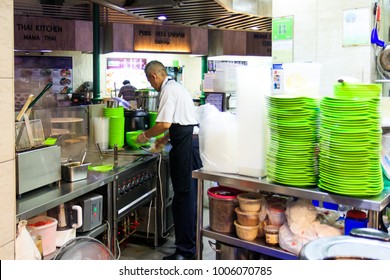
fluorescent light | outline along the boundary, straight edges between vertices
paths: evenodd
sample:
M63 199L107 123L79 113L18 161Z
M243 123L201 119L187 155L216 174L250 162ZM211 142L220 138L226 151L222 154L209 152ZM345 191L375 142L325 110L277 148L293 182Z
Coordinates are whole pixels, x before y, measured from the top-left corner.
M160 16L156 19L163 21L167 19L166 16L162 15Z

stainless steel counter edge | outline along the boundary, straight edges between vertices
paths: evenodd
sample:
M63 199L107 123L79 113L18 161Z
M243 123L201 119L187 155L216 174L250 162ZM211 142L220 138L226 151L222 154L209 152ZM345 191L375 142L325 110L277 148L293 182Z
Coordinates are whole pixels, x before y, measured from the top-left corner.
M108 172L102 172L88 171L88 175L87 179L73 182L68 182L60 181L59 183L52 186L45 186L29 193L26 193L16 200L16 223L23 219L27 219L53 208L54 207L78 197L112 182L116 179L116 174L117 174L125 169L131 168L143 162L142 157L140 159L122 166L116 167L115 169ZM157 157L157 155L147 154L141 154L146 157ZM134 155L134 153L127 153L127 155Z
M192 177L198 179L217 182L222 185L236 188L248 191L255 191L259 190L265 192L273 193L290 196L303 198L325 202L340 204L375 211L382 211L390 202L390 189L386 189L380 194L376 196L366 197L354 197L335 194L322 191L318 188L302 188L280 185L269 182L267 178L256 178L233 174L214 172L206 171L202 169L192 171Z
M54 207L71 200L96 189L114 181L115 175L115 171L97 173L99 172L88 172L88 178L83 180L72 182L67 182L61 181L55 186L45 186L30 193L26 193L16 201L16 215L17 221L30 218Z

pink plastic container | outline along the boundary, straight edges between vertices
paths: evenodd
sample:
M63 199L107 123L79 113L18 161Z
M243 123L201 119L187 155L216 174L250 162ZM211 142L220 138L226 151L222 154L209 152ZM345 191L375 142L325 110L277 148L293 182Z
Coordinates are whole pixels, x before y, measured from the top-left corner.
M32 237L40 235L42 239L42 246L43 256L45 256L55 252L56 248L56 233L57 225L58 221L56 219L46 216L38 216L28 220L27 229Z

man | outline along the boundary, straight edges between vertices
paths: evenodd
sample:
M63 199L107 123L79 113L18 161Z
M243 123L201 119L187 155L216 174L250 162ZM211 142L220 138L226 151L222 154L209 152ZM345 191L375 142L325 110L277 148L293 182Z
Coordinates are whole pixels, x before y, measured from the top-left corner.
M124 80L123 82L123 86L121 87L119 92L118 97L125 99L127 101L136 100L136 94L135 92L137 88L132 85L131 84L129 80Z
M196 214L197 184L195 179L192 179L192 170L198 169L202 167L201 161L199 155L199 148L198 139L193 136L194 128L198 124L195 113L195 107L188 91L180 84L168 76L165 66L160 61L150 61L145 68L145 73L148 80L152 87L160 93L160 101L155 125L138 136L137 141L141 143L145 143L151 138L165 132L165 136L157 139L155 143L157 147L170 141L172 147L169 153L170 174L174 191L174 196L172 204L172 212L174 225L176 252L163 258L165 260L186 260L195 259L196 245Z

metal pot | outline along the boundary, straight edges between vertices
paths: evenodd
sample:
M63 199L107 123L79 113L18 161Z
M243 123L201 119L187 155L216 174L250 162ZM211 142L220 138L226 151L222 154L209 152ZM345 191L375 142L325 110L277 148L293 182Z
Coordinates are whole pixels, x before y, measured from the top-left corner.
M309 242L300 250L300 259L309 260L330 260L363 259L390 260L390 242L386 241L374 240L372 235L366 237L358 237L341 235L341 236L320 238ZM350 234L354 234L352 230Z
M149 111L157 111L158 107L158 93L154 91L141 91L137 93L136 102L137 100L137 108L139 109L143 109Z
M107 100L107 108L117 108L118 106L118 101L113 99L109 99L111 100Z
M150 123L150 117L148 112L143 110L126 110L124 111L125 121L125 132L124 130L125 144L126 142L126 133L130 131L145 130L149 129Z

